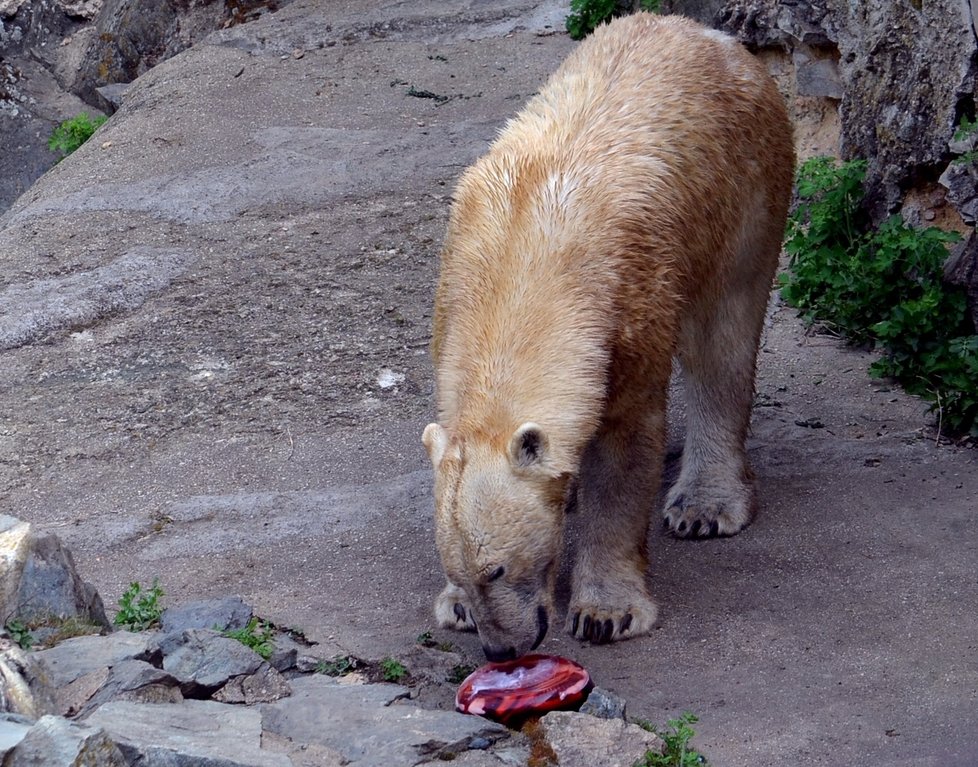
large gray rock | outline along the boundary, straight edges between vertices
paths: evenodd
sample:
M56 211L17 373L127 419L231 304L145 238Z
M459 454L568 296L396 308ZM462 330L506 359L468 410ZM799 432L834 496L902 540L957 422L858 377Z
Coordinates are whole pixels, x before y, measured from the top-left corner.
M51 684L57 688L64 687L84 675L102 670L128 660L139 660L158 664L162 657L155 643L155 636L145 633L138 634L122 631L117 631L103 637L86 636L69 639L49 649L33 654L42 666Z
M47 623L75 619L107 628L110 627L101 599L93 586L82 581L76 571L72 555L54 534L36 533L30 524L10 516L0 515L0 625L15 618L27 623Z
M43 667L29 654L24 651L0 628L0 713L8 713L25 716L33 720L41 716L55 711L55 703L54 692Z
M539 726L543 738L556 755L559 765L586 765L590 767L632 767L649 751L662 754L664 750L664 742L655 734L620 719L605 719L575 712L550 712L540 719Z
M262 738L261 715L257 709L205 701L188 700L178 704L149 704L114 702L103 705L88 718L87 723L104 729L115 740L130 763L145 767L292 767L292 761L284 755L263 750L261 746Z
M224 636L217 632L205 629L193 629L161 637L158 645L163 655L163 669L179 680L183 694L188 697L205 697L222 687L235 677L254 674L268 664L255 652L238 641Z
M172 675L143 661L130 659L121 661L109 667L88 673L78 678L58 691L59 713L64 716L82 719L103 704L112 701L125 701L147 703L177 703L183 700L179 683Z
M3 712L0 716L0 764L4 758L15 746L21 742L33 725L33 720L25 716Z
M4 767L90 767L129 767L130 763L104 730L54 716L45 716L32 726L19 743L8 753L3 762Z
M449 760L470 749L483 750L510 737L510 732L504 727L484 719L441 710L424 710L402 700L409 690L398 685L382 684L343 684L325 676L313 676L292 680L293 697L261 707L265 731L290 739L295 744L309 743L324 747L341 758L341 763L365 767L410 767L422 761Z

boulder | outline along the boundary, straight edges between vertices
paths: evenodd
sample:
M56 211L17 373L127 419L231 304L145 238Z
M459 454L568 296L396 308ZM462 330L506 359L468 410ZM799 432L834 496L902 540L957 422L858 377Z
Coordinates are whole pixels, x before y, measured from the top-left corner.
M0 623L5 624L15 619L24 623L51 627L60 622L75 620L102 628L111 628L101 599L93 587L78 576L72 556L55 535L35 532L30 524L9 516L0 515Z
M54 688L61 688L86 675L111 667L128 660L139 660L158 666L163 658L155 642L155 637L149 633L132 633L124 631L117 631L105 636L85 636L68 639L53 647L34 654Z
M228 683L232 678L255 674L268 665L258 654L237 640L222 636L219 632L206 629L192 629L163 636L159 641L158 646L163 655L162 667L180 682L182 693L187 697L206 697Z
M257 709L206 701L187 700L176 704L158 704L119 702L106 703L91 714L86 723L102 728L110 734L130 763L142 767L292 767L292 762L284 755L263 750L261 716Z
M49 683L44 668L29 654L24 651L0 628L0 712L23 716L32 720L55 711L55 700L53 688Z
M280 736L295 744L310 744L324 748L338 758L337 763L368 767L408 767L422 762L451 760L469 750L483 750L512 736L504 726L478 717L468 716L451 711L422 709L404 700L408 694L408 688L389 684L344 684L328 677L316 675L292 680L293 696L261 707L265 732Z
M0 713L0 765L9 752L22 741L33 724L33 720L22 715L7 713Z
M640 761L647 752L663 753L665 744L657 735L620 719L606 719L575 712L556 711L547 714L539 720L539 734L555 755L559 765L587 765L591 767L630 767Z
M76 679L58 692L59 712L63 716L83 719L104 703L115 701L124 701L146 703L177 703L183 700L179 683L172 675L144 661L128 659L118 662L110 667L91 672Z
M128 767L130 763L104 730L81 723L71 722L59 717L48 715L37 721L5 757L3 763L4 767L34 767L39 764L48 767L87 767L92 764L101 767Z

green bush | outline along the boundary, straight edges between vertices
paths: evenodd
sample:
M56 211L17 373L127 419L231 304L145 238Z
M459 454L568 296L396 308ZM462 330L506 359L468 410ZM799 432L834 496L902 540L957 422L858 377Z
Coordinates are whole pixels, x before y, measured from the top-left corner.
M570 6L572 13L566 18L566 27L572 39L581 40L593 31L600 24L609 22L613 18L623 13L618 0L571 0ZM658 12L661 0L640 0L640 8L645 11Z
M92 136L99 126L103 124L107 119L103 114L92 119L87 113L82 113L72 118L62 122L54 130L48 141L50 151L60 153L59 161L73 152Z
M943 266L948 256L947 245L960 237L933 227L917 229L906 225L899 215L890 217L877 228L870 228L860 208L866 164L860 160L837 164L830 158L821 157L808 160L799 170L797 186L798 203L788 220L785 249L789 256L789 271L780 277L782 298L799 311L808 323L818 323L851 342L876 348L882 356L870 366L871 375L895 379L909 392L930 401L939 418L939 427L957 435L978 436L978 341L968 315L965 291L943 283Z

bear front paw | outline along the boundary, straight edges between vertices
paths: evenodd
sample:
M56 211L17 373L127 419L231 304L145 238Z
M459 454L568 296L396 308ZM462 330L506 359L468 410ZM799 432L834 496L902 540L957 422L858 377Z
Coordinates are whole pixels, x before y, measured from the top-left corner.
M434 609L436 621L439 627L470 632L476 631L476 623L472 612L468 604L467 598L463 590L454 584L449 583L436 599Z
M567 618L566 629L568 633L578 639L596 644L601 644L623 640L648 633L654 624L657 616L657 608L654 602L643 596L636 598L634 594L630 601L623 607L572 602Z

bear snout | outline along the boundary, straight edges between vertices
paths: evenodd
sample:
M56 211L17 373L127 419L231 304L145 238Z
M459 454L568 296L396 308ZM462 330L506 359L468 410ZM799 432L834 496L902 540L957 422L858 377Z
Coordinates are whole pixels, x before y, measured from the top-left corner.
M537 624L537 632L532 644L521 643L519 650L515 645L490 640L483 642L483 650L486 657L490 662L500 662L514 659L535 650L542 642L549 629L549 616L547 608L543 605L538 605L536 612Z

